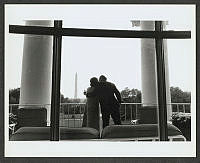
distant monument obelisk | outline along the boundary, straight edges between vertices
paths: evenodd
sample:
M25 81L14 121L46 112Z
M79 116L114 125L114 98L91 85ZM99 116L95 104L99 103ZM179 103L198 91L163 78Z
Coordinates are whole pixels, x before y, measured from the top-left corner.
M77 73L76 71L75 78L75 88L74 99L77 99Z

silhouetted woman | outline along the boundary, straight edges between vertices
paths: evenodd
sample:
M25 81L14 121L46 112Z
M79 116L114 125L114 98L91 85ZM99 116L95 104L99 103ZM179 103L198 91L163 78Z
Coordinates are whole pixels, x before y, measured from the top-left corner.
M86 95L87 99L85 112L84 114L82 127L89 127L94 128L98 130L99 130L99 106L98 91L99 83L97 78L95 77L94 77L90 79L90 86L84 94Z

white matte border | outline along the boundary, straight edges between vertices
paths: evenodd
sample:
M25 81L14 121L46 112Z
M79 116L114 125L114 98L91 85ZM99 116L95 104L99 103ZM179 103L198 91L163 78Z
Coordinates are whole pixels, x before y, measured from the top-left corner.
M191 109L192 116L191 129L191 142L122 142L84 141L61 141L57 142L43 141L42 142L38 141L16 142L8 141L8 91L7 82L6 71L9 67L8 62L6 55L6 41L5 44L5 157L196 157L196 65L194 65L194 72L193 85ZM131 5L134 6L142 6L145 12L149 7L156 10L163 7L168 7L171 5ZM153 15L153 13L149 13L145 16L138 16L138 19L149 20L153 19L154 20L159 18L159 15ZM194 43L194 56L196 53L196 41L195 24L192 32L192 39ZM193 13L194 17L193 18L195 23L195 5L172 5L175 6L180 6L183 10L185 6L186 7L192 8ZM17 7L21 5L5 5L5 21L6 23L7 10L9 6L13 6ZM5 38L8 31L7 25L5 22ZM28 7L37 5L23 5ZM33 14L31 18L34 18L34 11ZM162 15L161 19L165 18ZM58 7L62 5L55 5ZM50 7L54 5L52 5L48 5ZM86 6L85 4L81 6ZM131 6L130 4L126 6Z

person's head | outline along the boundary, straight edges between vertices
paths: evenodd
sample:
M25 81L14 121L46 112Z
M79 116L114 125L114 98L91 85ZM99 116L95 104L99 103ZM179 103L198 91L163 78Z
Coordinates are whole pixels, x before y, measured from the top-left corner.
M90 80L90 86L93 87L97 86L98 84L98 79L96 77L92 77Z
M107 78L103 75L102 74L99 78L99 82L106 82L107 80Z

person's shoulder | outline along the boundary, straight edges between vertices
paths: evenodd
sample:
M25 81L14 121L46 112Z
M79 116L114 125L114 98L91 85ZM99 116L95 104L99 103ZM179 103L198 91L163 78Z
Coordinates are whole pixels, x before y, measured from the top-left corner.
M107 82L107 85L114 88L115 86L115 84L110 82Z
M95 88L96 87L88 87L87 89L87 93L89 93L94 92Z

